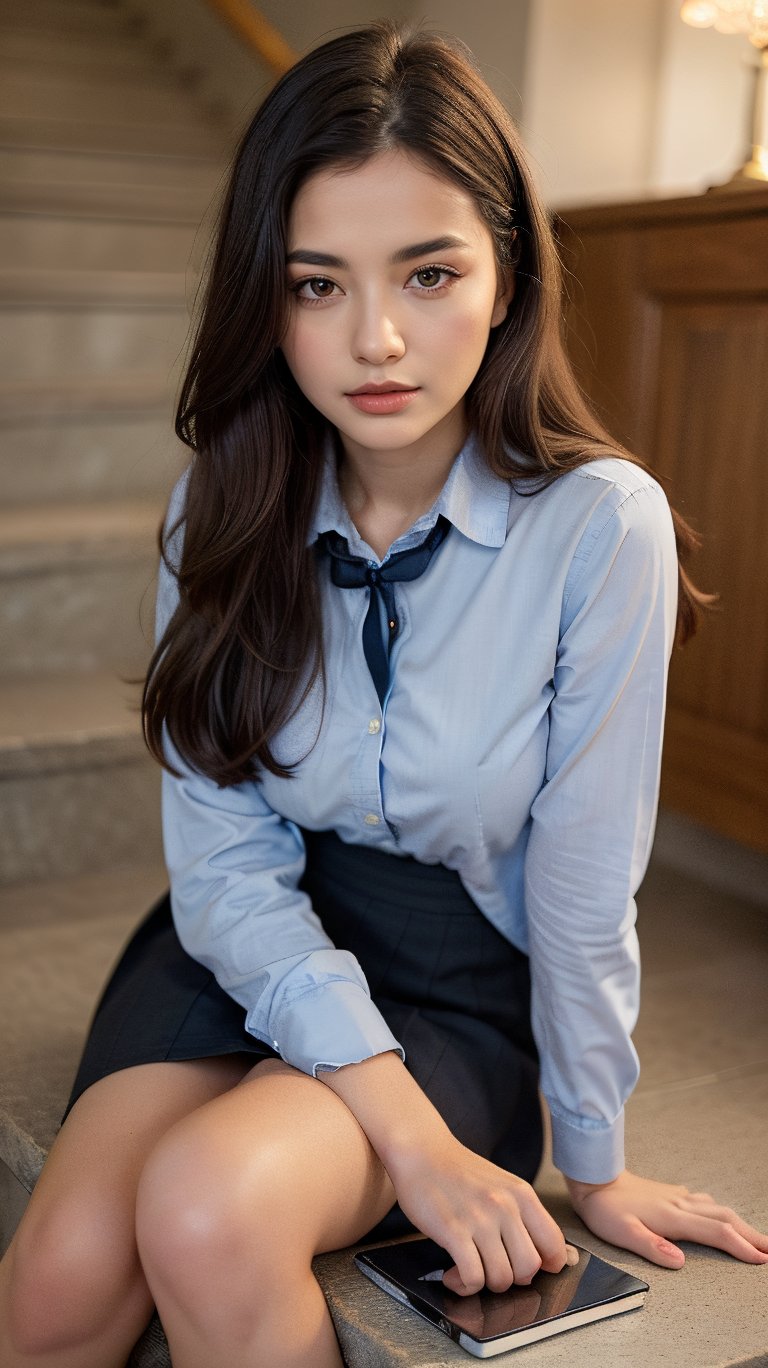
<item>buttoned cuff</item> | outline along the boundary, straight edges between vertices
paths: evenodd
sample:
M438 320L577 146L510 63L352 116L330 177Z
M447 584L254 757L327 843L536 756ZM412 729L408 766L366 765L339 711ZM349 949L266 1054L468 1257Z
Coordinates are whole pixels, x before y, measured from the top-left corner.
M405 1052L368 994L362 987L347 980L337 979L320 985L283 1007L276 1017L275 1030L276 1038L270 1042L284 1060L303 1072L316 1077L319 1071L334 1071L347 1064L356 1063L380 1053L394 1050L405 1061ZM246 1018L246 1030L250 1028Z
M564 1175L576 1181L588 1183L609 1183L622 1172L625 1166L624 1147L624 1110L613 1124L570 1115L549 1104L552 1127L552 1145L553 1163Z

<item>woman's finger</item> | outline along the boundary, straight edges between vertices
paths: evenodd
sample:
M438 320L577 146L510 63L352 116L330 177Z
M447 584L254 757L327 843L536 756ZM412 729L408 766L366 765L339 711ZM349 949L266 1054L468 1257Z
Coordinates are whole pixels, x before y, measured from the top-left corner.
M508 1287L513 1281L517 1285L528 1285L542 1266L541 1254L521 1220L518 1211L508 1211L501 1214L499 1238L505 1251L512 1275ZM484 1250L481 1245L481 1252L485 1258ZM494 1287L494 1290L507 1290ZM478 1243L477 1233L475 1238Z
M669 1227L675 1238L688 1240L723 1250L742 1261L750 1263L768 1263L768 1253L756 1247L749 1239L742 1235L731 1220L714 1219L708 1216L679 1210L673 1222Z
M517 1246L508 1244L498 1226L495 1231L475 1232L474 1239L483 1263L485 1286L493 1292L505 1292L515 1283L528 1283L540 1264L536 1251L532 1249L526 1260L525 1252L515 1252ZM528 1267L533 1268L530 1276L526 1275Z
M768 1254L768 1236L759 1231L741 1218L731 1209L717 1203L706 1194L690 1194L690 1196L679 1203L683 1210L732 1225L736 1231L753 1245L759 1251Z
M527 1286L544 1265L542 1255L516 1213L511 1213L503 1219L500 1233L491 1226L482 1232L476 1229L474 1236L474 1250L479 1256L482 1269L481 1283L472 1251L468 1249L464 1257L445 1273L443 1281L448 1288L460 1295L469 1296L481 1290L483 1286L494 1292L505 1292L513 1285ZM549 1258L551 1266L547 1271L559 1272L567 1263L578 1263L578 1252L568 1247L563 1238L563 1256Z
M443 1246L454 1261L455 1266L447 1270L443 1277L443 1283L451 1290L462 1296L471 1295L480 1291L485 1284L485 1271L478 1249L472 1240L457 1238L458 1239L443 1242Z
M665 1238L651 1230L637 1216L627 1215L618 1222L611 1224L612 1228L608 1232L599 1224L594 1227L596 1233L621 1247L637 1254L662 1267L673 1269L681 1267L685 1262L684 1252Z
M518 1198L522 1218L532 1241L541 1258L541 1266L546 1271L555 1273L561 1271L566 1262L566 1243L562 1231L554 1219L542 1204L532 1188L529 1201Z

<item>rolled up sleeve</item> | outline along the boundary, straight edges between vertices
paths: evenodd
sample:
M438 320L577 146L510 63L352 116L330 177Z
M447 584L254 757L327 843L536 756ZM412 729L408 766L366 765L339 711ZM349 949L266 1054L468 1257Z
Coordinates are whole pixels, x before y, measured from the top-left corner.
M305 846L299 827L272 810L255 781L223 788L185 763L163 727L164 756L181 773L181 778L162 772L162 831L174 922L183 948L213 973L220 986L246 1010L246 1031L278 1051L286 1061L312 1076L392 1049L405 1055L371 998L367 982L355 955L333 946L300 883L306 866ZM160 561L154 637L158 643L178 601L177 577ZM183 511L188 470L179 480L171 497L165 525L168 531ZM179 566L183 523L169 546L172 566Z
M648 865L657 815L668 668L673 644L677 605L677 558L672 518L664 492L655 481L625 497L613 510L601 503L593 513L580 542L566 581L551 705L545 782L533 804L524 875L532 977L532 1025L541 1057L541 1084L552 1118L554 1164L570 1177L583 1182L608 1182L624 1168L624 1106L637 1081L640 1066L631 1038L638 1014L640 969L635 896Z

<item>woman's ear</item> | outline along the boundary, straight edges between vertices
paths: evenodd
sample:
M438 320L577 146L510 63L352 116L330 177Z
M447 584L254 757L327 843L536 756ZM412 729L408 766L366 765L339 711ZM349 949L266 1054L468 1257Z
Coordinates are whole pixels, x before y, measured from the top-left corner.
M502 323L506 317L515 292L515 277L512 269L507 267L498 273L499 285L491 321L491 328L495 327Z

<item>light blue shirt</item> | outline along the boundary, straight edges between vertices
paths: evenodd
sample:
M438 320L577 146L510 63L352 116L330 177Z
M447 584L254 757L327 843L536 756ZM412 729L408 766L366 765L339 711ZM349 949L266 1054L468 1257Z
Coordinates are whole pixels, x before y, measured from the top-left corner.
M649 861L657 814L666 686L677 609L677 558L671 512L660 484L630 462L607 456L560 477L550 488L529 498L490 473L470 436L432 507L390 546L387 556L420 542L442 512L453 528L421 577L393 585L400 629L391 649L389 689L381 706L364 658L361 636L370 590L333 586L327 560L319 562L328 688L323 727L319 680L295 718L275 737L274 752L284 762L306 755L292 779L272 775L224 789L184 765L165 732L166 754L184 776L162 775L163 832L174 919L182 944L247 1011L247 1030L309 1075L401 1047L375 1006L356 957L331 943L299 882L306 864L300 827L335 830L343 840L455 869L474 902L503 935L531 957L533 1031L541 1057L541 1086L552 1116L554 1163L569 1176L587 1182L609 1181L623 1168L623 1107L638 1078L638 1060L631 1039L640 1000L635 896ZM374 566L382 563L356 530L340 495L330 442L309 542L332 528ZM160 565L156 640L176 606L176 580ZM183 511L187 470L172 491L166 527ZM183 524L171 549L176 565Z

